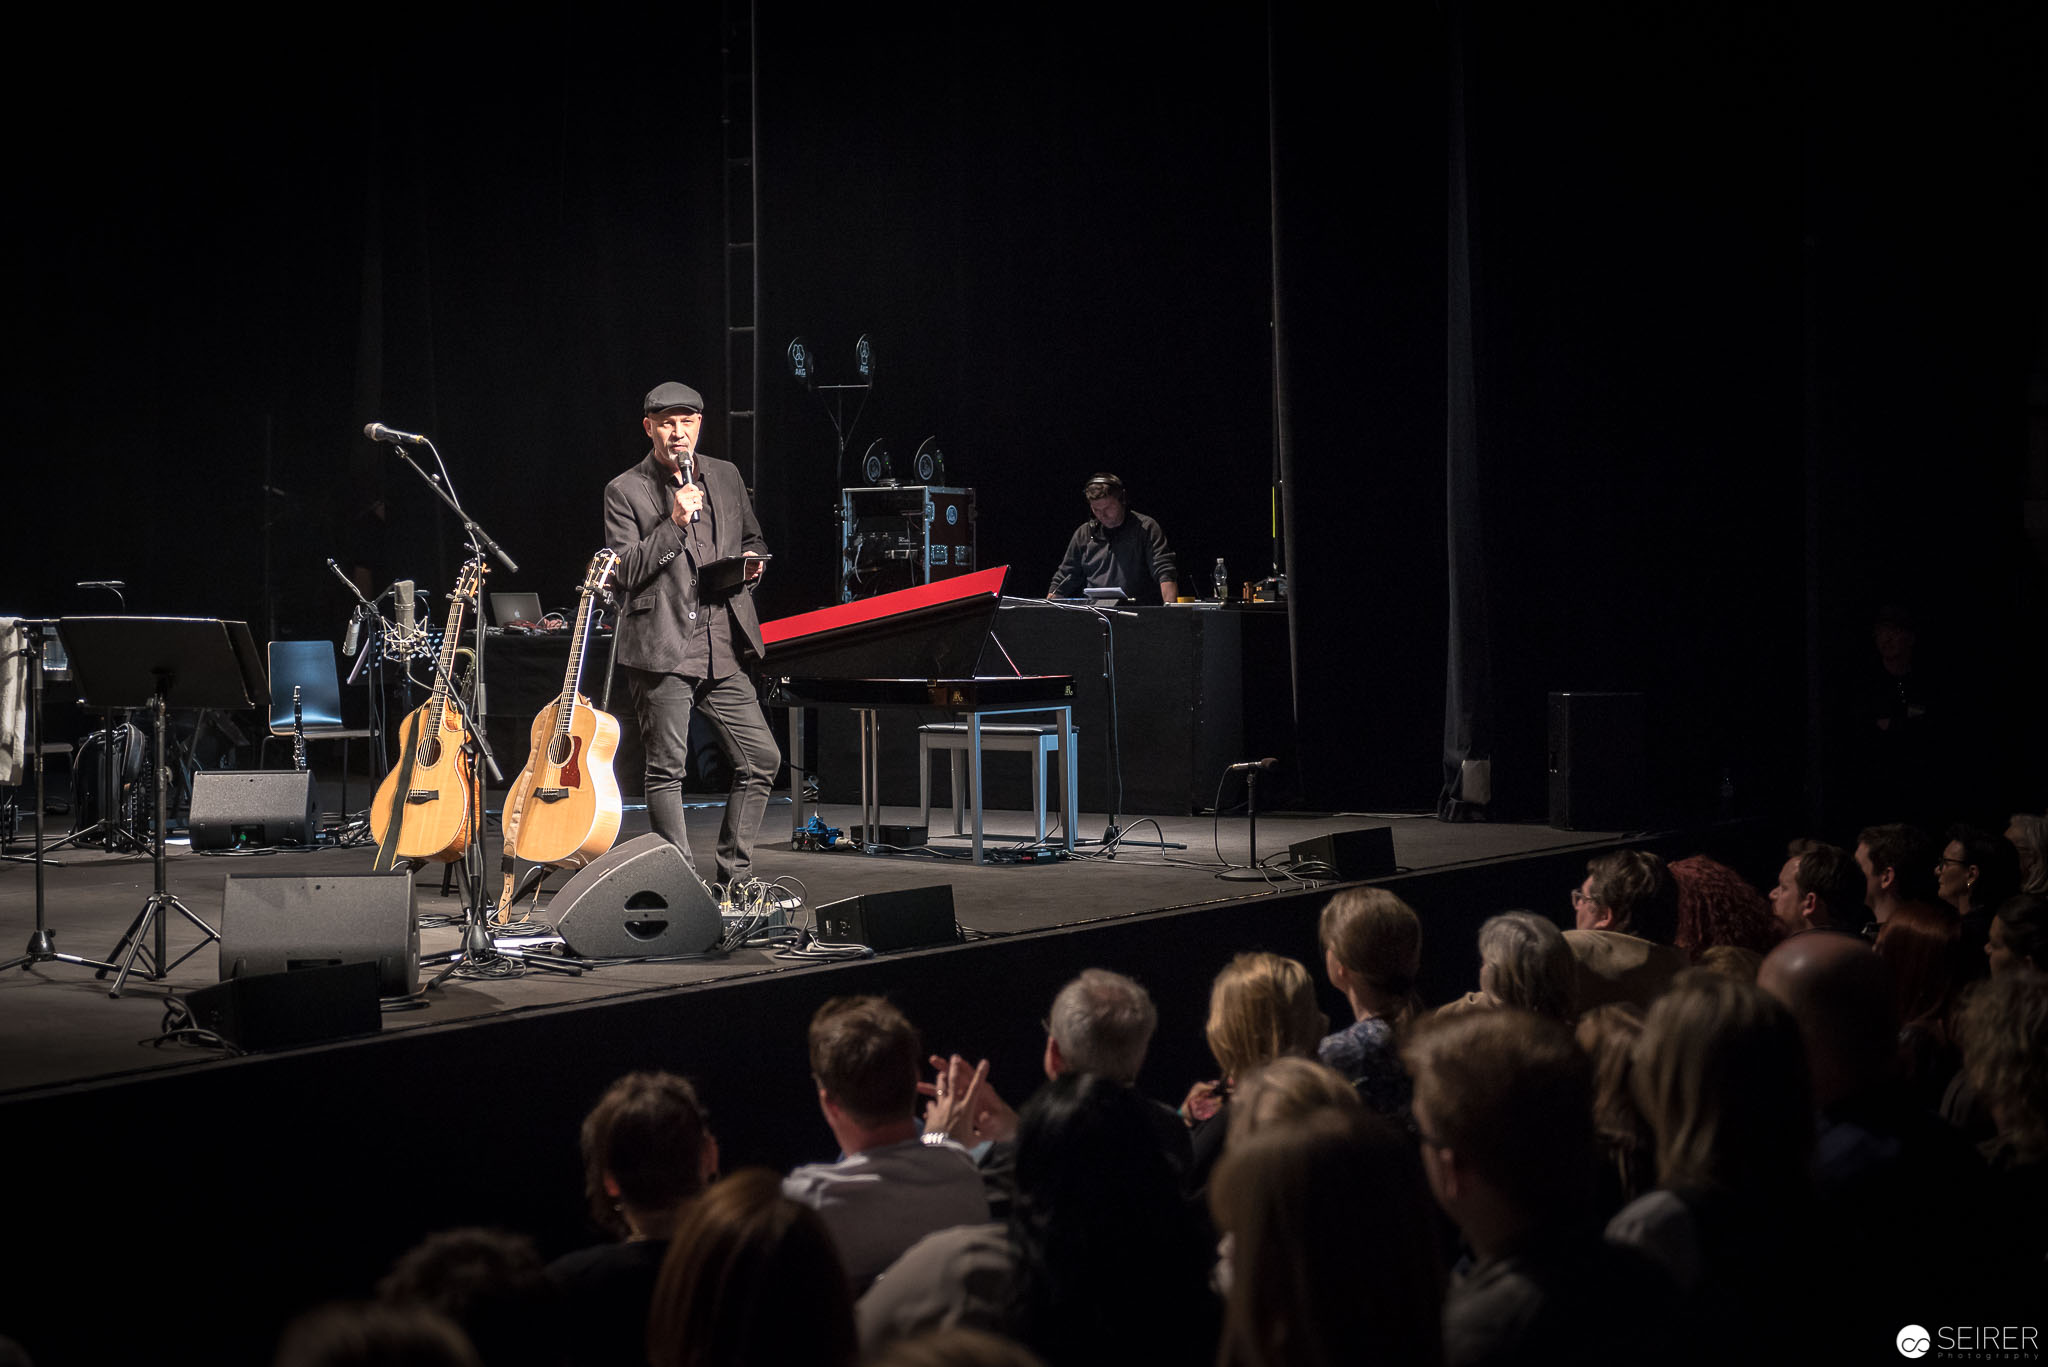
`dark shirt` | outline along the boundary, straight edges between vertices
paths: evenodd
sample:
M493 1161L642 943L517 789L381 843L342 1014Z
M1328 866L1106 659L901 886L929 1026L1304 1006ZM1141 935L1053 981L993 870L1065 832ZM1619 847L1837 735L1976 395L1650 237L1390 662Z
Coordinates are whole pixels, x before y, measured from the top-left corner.
M1444 1306L1444 1356L1447 1367L1551 1367L1555 1364L1661 1364L1688 1361L1676 1292L1662 1271L1634 1252L1605 1243L1591 1227L1537 1235L1512 1252L1477 1264L1451 1285Z
M1317 1051L1321 1062L1343 1074L1353 1085L1367 1108L1405 1126L1410 1125L1411 1081L1400 1058L1394 1030L1387 1020L1376 1017L1359 1021L1322 1039Z
M1112 530L1091 519L1080 526L1070 539L1061 564L1052 581L1048 596L1077 595L1086 587L1121 587L1129 597L1136 597L1145 589L1167 580L1177 581L1176 559L1159 524L1153 518L1128 510L1121 524Z
M646 1362L645 1327L658 1275L668 1247L667 1240L642 1240L596 1246L568 1254L549 1265L547 1275L560 1291L567 1324L575 1326L569 1337L571 1361L581 1367L640 1366Z

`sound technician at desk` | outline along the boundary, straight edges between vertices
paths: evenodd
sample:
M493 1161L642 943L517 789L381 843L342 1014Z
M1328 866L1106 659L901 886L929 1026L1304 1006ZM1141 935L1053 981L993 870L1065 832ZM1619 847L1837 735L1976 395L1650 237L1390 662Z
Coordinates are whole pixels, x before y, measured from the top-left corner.
M1119 587L1134 599L1143 584L1156 584L1164 602L1173 603L1178 596L1176 559L1157 520L1130 510L1123 481L1112 473L1098 473L1087 480L1083 492L1093 516L1074 532L1046 597L1077 596L1087 587Z

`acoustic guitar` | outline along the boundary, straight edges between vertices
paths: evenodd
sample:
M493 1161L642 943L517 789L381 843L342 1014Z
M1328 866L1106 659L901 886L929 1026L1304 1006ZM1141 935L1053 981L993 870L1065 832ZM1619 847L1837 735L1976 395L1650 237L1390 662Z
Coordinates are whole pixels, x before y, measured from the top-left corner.
M400 859L447 863L462 857L472 837L472 777L463 753L470 736L458 710L449 704L448 691L459 643L465 606L476 601L486 567L480 559L465 563L449 609L433 688L427 702L408 716L401 726L399 763L381 782L370 810L371 831L378 841L377 870L389 869Z
M509 792L503 811L505 883L497 918L507 919L513 897L514 859L577 869L611 849L622 822L622 797L612 765L620 739L620 725L613 716L596 708L579 691L590 635L594 604L620 559L609 547L592 558L579 591L580 601L561 694L534 718L528 761Z

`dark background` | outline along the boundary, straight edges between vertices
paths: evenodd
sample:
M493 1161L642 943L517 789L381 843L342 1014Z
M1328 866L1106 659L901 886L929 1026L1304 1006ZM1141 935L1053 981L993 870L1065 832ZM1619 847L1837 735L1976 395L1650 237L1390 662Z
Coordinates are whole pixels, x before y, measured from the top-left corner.
M1223 555L1238 580L1267 571L1274 419L1270 320L1278 297L1293 423L1303 744L1284 786L1307 805L1429 807L1439 786L1446 637L1444 452L1449 108L1456 54L1464 71L1498 814L1541 815L1544 692L1568 687L1647 690L1662 801L1679 815L1712 809L1725 771L1741 806L1859 820L1843 701L1869 663L1869 612L1905 597L1957 702L1951 811L2048 797L2013 775L2043 773L2040 566L2021 531L2030 435L2042 460L2043 16L2037 5L1966 4L1904 21L1846 7L1614 4L1276 8L1270 168L1266 9L1240 4L1186 6L1154 28L1078 3L990 13L929 4L764 15L759 32L763 361L757 503L777 564L761 595L766 616L827 602L836 564L832 427L779 361L790 335L811 340L826 380L849 378L855 337L873 335L881 375L853 445L884 437L900 459L936 433L956 481L979 490L982 561L1013 565L1012 592L1042 592L1094 469L1113 468L1171 533L1191 592ZM725 449L717 13L563 7L476 23L389 16L221 69L219 37L175 27L123 29L119 60L84 28L43 50L5 97L15 139L7 610L46 616L114 608L75 580L126 579L130 611L240 616L283 637L341 634L349 605L325 558L447 590L461 539L410 473L359 434L370 419L434 436L469 507L523 565L490 581L564 607L598 538L601 486L640 454L639 394L672 377L706 392L709 451Z

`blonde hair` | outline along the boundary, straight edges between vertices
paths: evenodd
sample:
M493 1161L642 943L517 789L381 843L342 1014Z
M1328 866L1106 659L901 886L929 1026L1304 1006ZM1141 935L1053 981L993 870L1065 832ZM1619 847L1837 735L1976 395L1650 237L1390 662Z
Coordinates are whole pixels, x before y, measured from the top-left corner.
M1248 1135L1278 1124L1292 1124L1327 1108L1348 1115L1364 1114L1364 1105L1352 1084L1339 1072L1313 1059L1287 1055L1267 1062L1237 1080L1228 1114L1226 1150Z
M1665 1188L1796 1189L1805 1179L1813 1122L1805 1053L1798 1024L1786 1005L1753 984L1706 970L1687 970L1651 1005L1633 1052L1633 1088L1637 1104L1655 1134L1659 1184Z
M1274 954L1257 952L1238 954L1214 979L1205 1036L1211 1051L1227 1078L1234 1079L1272 1059L1287 1055L1311 1056L1328 1026L1328 1018L1317 1006L1311 977L1301 963Z
M2002 1139L2027 1158L2037 1159L2048 1153L2048 976L2025 969L1997 976L1977 986L1963 1010L1960 1030L1965 1075L1990 1105Z

